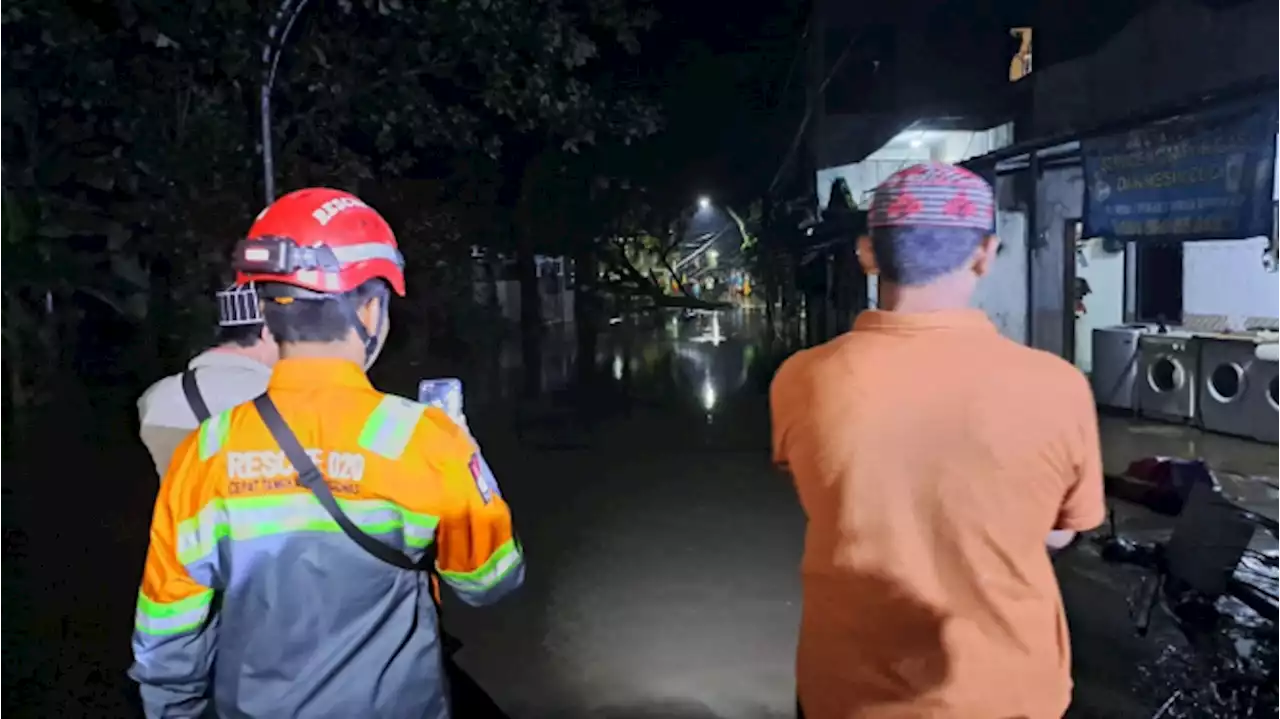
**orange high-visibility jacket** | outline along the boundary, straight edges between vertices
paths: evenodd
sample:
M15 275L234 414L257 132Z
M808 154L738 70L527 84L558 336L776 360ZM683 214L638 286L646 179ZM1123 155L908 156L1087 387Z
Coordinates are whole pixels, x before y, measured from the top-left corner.
M177 449L157 499L136 616L131 675L140 685L148 717L200 717L211 702L220 717L448 717L437 618L428 575L391 566L368 554L344 534L297 476L251 402L214 415ZM358 365L330 359L285 359L275 367L267 391L351 519L367 533L418 560L434 544L438 574L467 604L493 603L523 583L524 566L508 508L473 440L441 411L374 390Z

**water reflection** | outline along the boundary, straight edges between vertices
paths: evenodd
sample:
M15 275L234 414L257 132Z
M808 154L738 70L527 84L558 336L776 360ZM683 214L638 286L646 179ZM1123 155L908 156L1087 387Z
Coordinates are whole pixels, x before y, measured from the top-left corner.
M758 366L766 325L763 312L734 309L718 311L669 311L623 317L600 330L593 343L594 355L588 368L580 366L579 338L571 325L548 329L541 341L536 368L527 367L519 338L506 339L486 367L474 366L465 390L469 407L500 404L520 397L530 379L526 370L536 369L536 391L523 393L547 398L582 390L588 402L606 403L624 401L669 408L684 407L714 419L749 382L754 371L767 370Z
M758 347L765 335L763 317L758 313L742 310L728 310L715 312L673 313L664 322L664 332L647 337L642 334L637 337L641 349L638 353L640 369L631 379L630 390L641 395L657 392L667 395L652 398L662 404L689 404L712 419L724 408L727 400L736 395L747 385L755 358L759 357Z
M706 330L690 339L695 343L710 343L714 346L717 346L726 340L721 328L720 317L721 312L709 312L709 320L706 324Z
M704 381L702 392L702 396L703 406L709 414L715 409L716 397L715 388L709 376Z

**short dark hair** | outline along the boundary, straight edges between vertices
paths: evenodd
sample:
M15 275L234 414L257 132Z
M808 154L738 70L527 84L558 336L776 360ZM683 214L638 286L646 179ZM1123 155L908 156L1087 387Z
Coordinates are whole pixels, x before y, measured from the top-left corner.
M905 285L923 285L960 268L990 233L975 229L916 225L914 226L887 226L871 228L871 242L880 275L887 281Z
M232 344L245 348L254 347L262 338L263 323L258 323L230 326L219 326L215 338L215 345L220 346Z
M349 313L341 305L336 295L333 299L299 299L283 304L267 298L264 303L264 314L267 326L278 343L315 342L336 342L345 339L352 328ZM341 296L355 308L359 308L375 297L381 297L385 303L388 296L386 283L380 279L373 279L366 282L355 289Z

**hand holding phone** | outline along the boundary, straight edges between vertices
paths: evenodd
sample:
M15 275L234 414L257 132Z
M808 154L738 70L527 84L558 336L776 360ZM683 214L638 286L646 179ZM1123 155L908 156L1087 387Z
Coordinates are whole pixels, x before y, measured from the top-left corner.
M463 394L461 381L456 378L434 378L421 380L419 387L418 401L423 404L441 409L456 423L466 429L467 424L463 408Z

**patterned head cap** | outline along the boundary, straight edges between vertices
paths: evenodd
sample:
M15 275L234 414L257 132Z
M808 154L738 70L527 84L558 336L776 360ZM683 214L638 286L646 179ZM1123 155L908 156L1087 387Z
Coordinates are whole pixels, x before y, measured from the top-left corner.
M994 201L992 189L985 180L964 168L938 162L929 162L902 169L884 180L874 191L868 221L869 227L909 226L924 226L972 229L988 232L994 229Z

